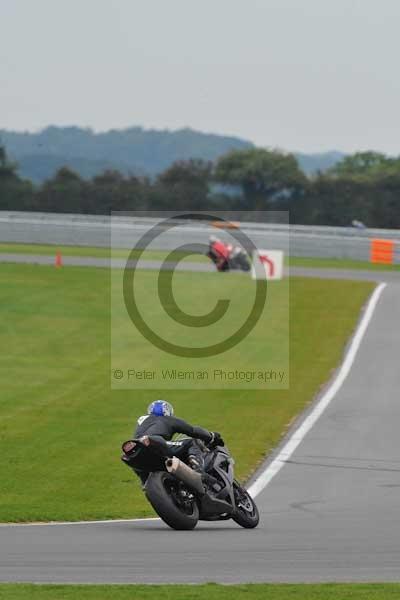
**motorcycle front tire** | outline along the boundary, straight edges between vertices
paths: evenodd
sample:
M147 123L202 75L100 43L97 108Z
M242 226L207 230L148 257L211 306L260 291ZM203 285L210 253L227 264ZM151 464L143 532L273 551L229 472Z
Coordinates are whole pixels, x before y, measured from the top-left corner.
M232 519L239 525L244 528L255 528L259 523L259 512L255 502L246 489L241 486L235 481L234 483L235 493L235 499L237 502L238 494L241 496L241 506L237 505L235 512L232 515Z

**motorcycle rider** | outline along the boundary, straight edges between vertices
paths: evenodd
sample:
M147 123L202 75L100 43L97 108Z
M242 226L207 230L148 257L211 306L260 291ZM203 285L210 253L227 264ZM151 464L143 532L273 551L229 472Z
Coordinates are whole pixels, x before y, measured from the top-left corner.
M229 262L230 254L232 250L232 246L221 241L220 239L213 235L209 236L209 250L207 255L214 263L219 271L225 271L229 269Z
M211 432L198 426L193 426L181 419L174 417L174 410L171 404L163 400L157 400L148 405L147 414L139 417L133 438L137 439L146 447L153 446L155 450L166 456L176 456L196 471L201 474L204 481L213 484L215 479L204 472L204 456L206 449L203 443L210 447L225 444L219 432ZM146 464L136 465L123 457L124 461L128 463L144 484L147 479L149 472L146 468ZM176 441L171 441L175 433L185 434L190 438Z

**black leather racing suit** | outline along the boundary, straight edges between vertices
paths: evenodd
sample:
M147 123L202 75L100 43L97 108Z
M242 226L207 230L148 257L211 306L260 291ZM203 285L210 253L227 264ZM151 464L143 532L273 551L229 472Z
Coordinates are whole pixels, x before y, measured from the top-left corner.
M171 416L146 415L139 418L133 437L137 439L143 436L149 436L151 444L161 453L166 456L176 456L185 462L189 456L194 456L202 469L204 464L204 453L203 449L197 440L207 443L213 439L213 435L207 430L197 426L193 426L181 419ZM146 470L146 464L142 458L140 466L130 462L130 465L141 479L144 484L150 472ZM186 435L191 438L171 442L173 436L178 433Z

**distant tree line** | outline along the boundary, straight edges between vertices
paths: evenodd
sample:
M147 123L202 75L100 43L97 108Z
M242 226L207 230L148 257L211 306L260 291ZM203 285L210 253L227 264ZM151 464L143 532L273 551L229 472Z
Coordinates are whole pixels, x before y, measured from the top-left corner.
M69 213L108 214L112 211L161 210L242 210L249 211L272 210L289 210L291 223L348 226L355 220L369 227L400 228L400 159L373 152L365 152L347 156L330 170L308 177L301 171L294 156L277 151L251 148L229 152L213 163L200 160L192 160L176 162L155 178L124 175L115 170L108 170L88 180L82 178L67 166L59 169L54 176L38 187L18 176L17 165L8 160L5 148L0 146L0 210L15 210Z

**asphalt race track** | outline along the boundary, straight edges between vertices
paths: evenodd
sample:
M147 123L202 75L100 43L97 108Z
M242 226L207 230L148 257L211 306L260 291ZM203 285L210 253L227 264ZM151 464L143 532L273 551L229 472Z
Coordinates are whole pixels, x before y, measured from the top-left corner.
M400 380L399 358L400 354L400 275L396 273L368 272L369 278L389 281L378 302L347 378L325 411L267 487L257 497L262 521L256 530L245 530L232 523L202 523L192 532L173 532L158 520L85 524L0 526L0 581L129 583L150 582L307 582L330 581L400 581L400 444L399 440L400 406L399 398ZM295 273L304 275L303 269L296 269ZM329 269L328 276L336 272Z
M400 272L393 271L355 270L348 269L326 268L291 267L285 269L285 274L295 276L334 279L364 280L382 282L400 282ZM113 259L93 257L66 256L62 259L64 266L74 266L108 268L124 268L126 265L126 260L122 259ZM0 253L0 263L14 263L48 265L54 265L54 256L43 255ZM216 273L216 268L211 264L206 263L186 262L177 263L176 270L181 271L212 272ZM143 260L137 264L136 268L158 270L162 267L166 269L170 268L170 262L163 263L157 260ZM233 271L232 273L236 274L239 272Z

